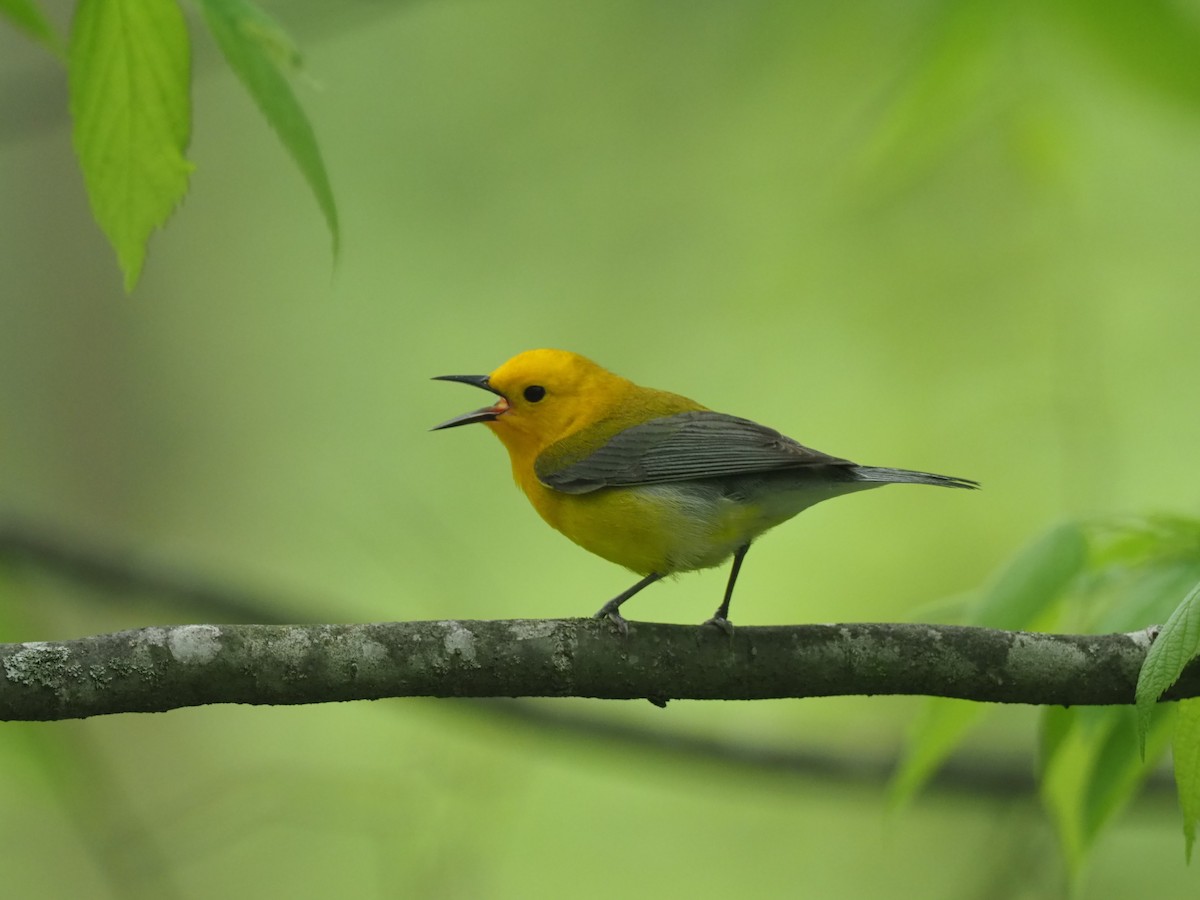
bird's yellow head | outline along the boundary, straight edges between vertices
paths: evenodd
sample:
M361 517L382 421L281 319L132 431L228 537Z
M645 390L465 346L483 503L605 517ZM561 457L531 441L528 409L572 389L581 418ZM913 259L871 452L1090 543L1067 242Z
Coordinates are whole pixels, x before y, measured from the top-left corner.
M482 422L497 435L513 455L534 457L550 445L611 414L634 387L631 382L606 370L589 359L568 351L541 349L522 352L486 376L466 375L439 376L438 380L458 381L479 387L498 395L499 400L492 405L454 418L436 426L435 430Z

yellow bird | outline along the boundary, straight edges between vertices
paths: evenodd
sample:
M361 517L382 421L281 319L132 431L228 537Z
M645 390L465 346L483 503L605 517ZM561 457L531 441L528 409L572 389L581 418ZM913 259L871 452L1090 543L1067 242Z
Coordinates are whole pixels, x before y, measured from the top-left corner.
M753 539L820 501L892 482L977 489L975 481L923 472L864 466L816 451L753 421L713 411L683 396L639 386L574 353L542 348L521 353L488 375L447 375L435 379L461 382L488 390L500 398L492 405L448 420L432 430L483 422L507 447L516 482L545 521L584 548L644 577L603 606L595 617L609 617L624 631L620 606L640 590L667 575L717 566L732 557L733 563L722 602L709 622L729 631L728 612L736 578Z

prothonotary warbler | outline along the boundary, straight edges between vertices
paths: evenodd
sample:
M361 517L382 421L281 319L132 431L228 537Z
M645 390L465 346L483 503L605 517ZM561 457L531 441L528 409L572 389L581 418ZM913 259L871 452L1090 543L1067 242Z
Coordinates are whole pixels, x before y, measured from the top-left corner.
M910 483L959 488L978 488L975 481L923 472L860 465L812 449L755 422L711 410L683 396L636 385L575 353L541 348L519 354L488 375L450 375L437 378L481 387L500 397L493 405L447 420L433 430L483 422L507 447L515 480L545 521L584 548L643 576L641 580L605 604L595 616L611 618L623 632L627 625L618 610L632 595L667 575L717 566L732 557L732 567L721 604L709 622L729 631L728 613L735 582L752 540L819 501L891 483Z

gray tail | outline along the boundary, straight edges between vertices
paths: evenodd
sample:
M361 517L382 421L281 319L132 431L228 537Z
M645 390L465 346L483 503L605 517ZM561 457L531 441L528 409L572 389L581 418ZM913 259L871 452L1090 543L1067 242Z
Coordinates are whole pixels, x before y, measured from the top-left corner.
M853 470L856 480L877 483L910 483L969 489L979 489L979 483L973 480L924 472L882 467L856 466Z

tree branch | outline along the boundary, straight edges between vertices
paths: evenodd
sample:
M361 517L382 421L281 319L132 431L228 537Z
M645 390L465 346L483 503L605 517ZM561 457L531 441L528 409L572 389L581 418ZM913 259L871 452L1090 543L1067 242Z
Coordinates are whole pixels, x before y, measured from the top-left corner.
M992 702L1063 705L1131 704L1139 668L1153 632L1091 636L1026 633L957 626L898 624L856 624L737 628L732 638L711 627L632 623L624 638L605 620L446 621L343 625L188 625L144 628L68 641L0 644L0 720L52 720L124 712L150 712L213 703L293 704L415 696L460 697L574 696L614 699L756 699L844 695L919 694ZM1166 699L1200 696L1200 665L1192 664Z
M18 570L28 567L59 574L101 590L88 596L116 604L137 601L176 617L282 624L297 620L298 608L318 609L330 604L296 602L295 598L273 593L253 593L185 567L169 566L154 557L100 544L77 535L62 534L7 515L0 515L0 561ZM503 717L511 723L549 731L594 746L597 741L615 742L643 750L720 766L724 770L766 769L833 782L884 785L896 767L896 759L889 754L857 754L818 745L771 746L736 737L713 738L606 716L594 705L569 709L523 700L462 700L461 709ZM1011 798L1036 792L1036 784L1027 766L972 755L949 759L929 783L929 789ZM1157 798L1175 803L1176 792L1173 777L1161 769L1149 784Z

